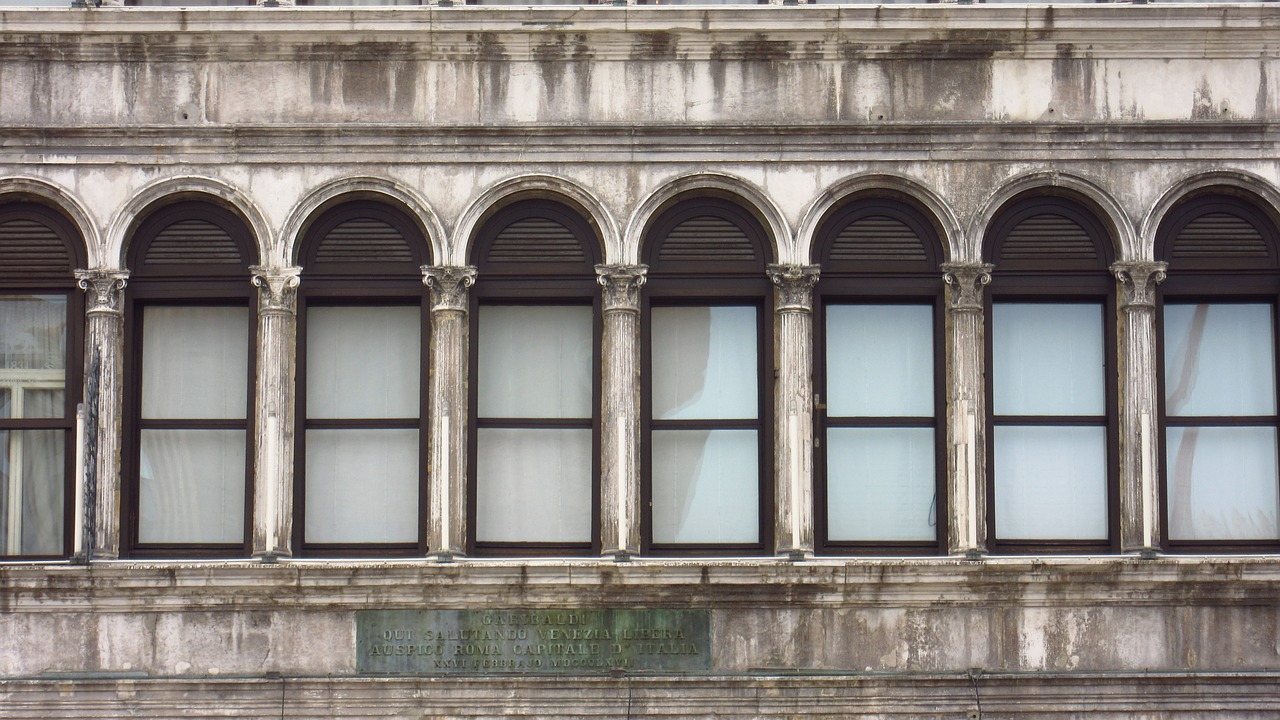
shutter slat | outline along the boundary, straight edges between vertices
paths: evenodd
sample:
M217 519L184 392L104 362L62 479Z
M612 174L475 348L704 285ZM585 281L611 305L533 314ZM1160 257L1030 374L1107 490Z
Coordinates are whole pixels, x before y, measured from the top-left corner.
M885 216L867 216L854 221L845 227L832 242L828 258L833 261L860 262L906 261L917 262L927 261L928 256L922 240L909 226L897 219Z
M234 239L222 228L204 219L185 219L172 223L157 233L148 246L143 261L144 265L242 265L244 261Z
M11 281L24 281L36 279L68 278L73 270L71 256L63 240L55 230L40 222L28 219L14 219L0 223L0 280Z
M670 231L659 250L658 257L660 261L754 261L758 258L754 245L742 229L728 220L715 216L697 216L681 223Z
M539 217L530 217L515 221L500 231L490 246L487 257L488 263L588 263L588 258L575 234L567 227L552 219Z
M354 218L343 222L328 232L319 244L314 255L316 263L414 263L414 257L408 241L399 230L383 220L375 218Z
M1270 254L1268 245L1259 230L1246 219L1234 214L1225 212L1216 212L1199 216L1187 224L1173 240L1173 259L1203 259L1222 258L1245 259L1268 259Z
M1084 228L1071 219L1061 215L1047 213L1033 216L1022 221L1009 232L1001 249L999 260L1099 261L1097 247Z

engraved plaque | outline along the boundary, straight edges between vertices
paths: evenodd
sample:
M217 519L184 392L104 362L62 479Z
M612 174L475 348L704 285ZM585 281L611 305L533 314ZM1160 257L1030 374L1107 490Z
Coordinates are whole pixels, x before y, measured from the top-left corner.
M625 609L514 609L510 610L384 610L357 611L357 672L365 674L487 674L492 673L573 674L620 671L639 671L676 673L706 671L711 667L709 610Z

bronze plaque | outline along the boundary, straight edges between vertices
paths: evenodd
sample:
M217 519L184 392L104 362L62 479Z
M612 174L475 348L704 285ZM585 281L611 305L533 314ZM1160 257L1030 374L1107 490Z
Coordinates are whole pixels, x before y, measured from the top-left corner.
M409 675L519 673L544 674L573 674L622 671L680 673L706 671L711 665L709 610L631 609L516 609L508 610L357 610L357 672L364 674Z

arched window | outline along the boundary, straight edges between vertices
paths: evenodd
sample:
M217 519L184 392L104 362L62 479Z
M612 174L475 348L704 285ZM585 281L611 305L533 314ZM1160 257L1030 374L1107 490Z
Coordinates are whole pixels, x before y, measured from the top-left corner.
M1115 443L1114 282L1109 272L1113 246L1105 227L1083 203L1065 197L1023 196L1005 205L986 234L985 253L996 265L990 287L987 320L989 444L989 547L994 551L1106 551L1118 533Z
M765 274L770 243L761 222L739 204L719 198L694 198L675 203L654 220L645 236L645 258L650 268L642 314L644 357L643 408L646 426L643 442L645 515L644 538L648 553L685 552L740 554L764 551L772 540L771 451L767 429L772 385L765 382L772 365L765 350L772 342L770 290Z
M599 410L599 294L594 267L600 260L598 234L580 212L548 200L521 200L500 209L481 226L474 251L478 279L473 290L472 401L474 421L469 508L472 551L478 554L593 553L598 549Z
M939 267L942 257L938 231L912 202L894 197L861 197L833 210L818 228L815 254L822 268L816 294L818 423L817 543L820 551L830 553L868 552L935 553L945 549L945 510L943 438L937 419L943 415L942 301L943 287Z
M317 217L304 233L298 256L302 271L299 289L299 358L297 408L300 421L295 489L295 544L303 555L420 555L425 554L427 433L425 427L429 318L421 267L430 261L426 237L413 220L401 210L373 200L355 200L334 206Z
M0 453L0 556L34 558L65 556L69 551L73 489L75 408L80 399L83 314L82 294L75 289L74 269L84 266L83 240L73 224L59 213L42 205L20 201L0 202Z
M127 262L131 273L126 313L128 391L126 395L127 449L124 457L128 507L124 517L124 545L132 555L242 555L248 553L248 499L250 491L256 314L248 267L257 254L247 223L236 212L211 202L185 199L147 214L131 235Z
M1228 194L1208 193L1185 199L1165 216L1157 235L1157 258L1168 263L1168 278L1161 287L1162 309L1159 330L1162 341L1161 397L1164 426L1164 498L1169 550L1275 550L1280 543L1280 521L1277 465L1279 413L1277 409L1276 306L1280 288L1280 236L1275 219L1250 200Z

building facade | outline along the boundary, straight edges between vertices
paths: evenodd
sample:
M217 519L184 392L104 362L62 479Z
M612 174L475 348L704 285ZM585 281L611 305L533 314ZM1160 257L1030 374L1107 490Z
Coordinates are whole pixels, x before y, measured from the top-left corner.
M1264 4L1218 5L241 8L0 9L0 436L7 447L0 484L0 717L626 717L1265 718L1280 710L1280 489L1276 356L1280 286L1280 15Z

